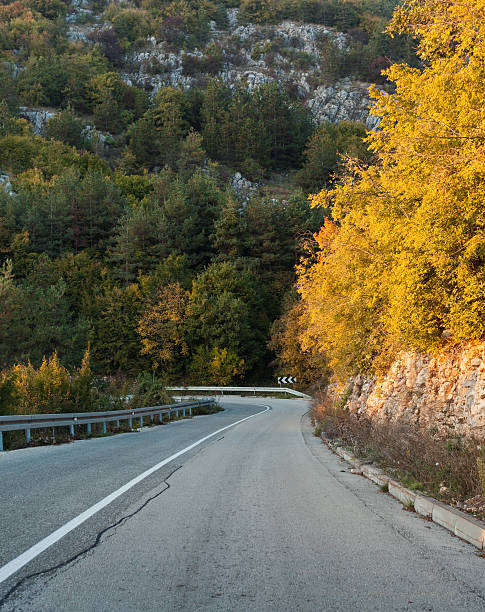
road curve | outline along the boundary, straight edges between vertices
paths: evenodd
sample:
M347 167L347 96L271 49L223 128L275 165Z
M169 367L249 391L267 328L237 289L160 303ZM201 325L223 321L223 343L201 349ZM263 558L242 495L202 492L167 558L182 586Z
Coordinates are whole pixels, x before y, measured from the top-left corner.
M0 457L1 506L0 541L0 567L134 477L210 433L271 406L271 410L225 430L162 467L49 548L0 585L0 610L106 611L123 610L437 610L485 610L485 562L474 549L438 527L409 512L367 480L353 473L311 434L304 400L227 399L224 413L126 435L57 447L17 451Z

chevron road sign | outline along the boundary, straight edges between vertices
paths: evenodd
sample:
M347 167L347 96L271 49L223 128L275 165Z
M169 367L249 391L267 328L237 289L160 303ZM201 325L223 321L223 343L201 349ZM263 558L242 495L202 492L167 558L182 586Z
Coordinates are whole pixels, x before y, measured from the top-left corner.
M297 382L297 380L295 377L289 376L281 376L283 377L278 377L278 383L281 384L292 384Z

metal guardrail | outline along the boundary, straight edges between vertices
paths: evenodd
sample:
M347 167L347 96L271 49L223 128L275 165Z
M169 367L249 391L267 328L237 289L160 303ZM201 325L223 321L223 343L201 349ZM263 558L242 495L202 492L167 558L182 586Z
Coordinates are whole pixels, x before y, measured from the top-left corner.
M61 413L51 414L40 414L0 416L0 451L3 451L3 432L25 430L26 442L30 444L31 434L31 429L52 428L53 440L55 440L54 427L69 427L71 436L75 436L75 426L86 425L86 433L91 434L91 424L99 423L103 424L103 434L107 431L106 426L108 422L116 422L118 428L121 421L127 420L130 428L133 428L133 419L139 419L139 426L143 427L143 416L149 416L153 422L157 415L160 423L162 422L162 415L176 413L177 418L181 412L184 417L188 414L192 416L192 408L209 406L213 404L214 400L194 401L162 406L156 406L143 408L102 412Z
M258 393L287 393L305 399L312 399L309 395L290 388L280 387L222 387L200 386L188 386L186 387L167 387L167 391L200 391L205 392L205 391L224 394L224 392L229 393L236 393L241 392L257 394Z

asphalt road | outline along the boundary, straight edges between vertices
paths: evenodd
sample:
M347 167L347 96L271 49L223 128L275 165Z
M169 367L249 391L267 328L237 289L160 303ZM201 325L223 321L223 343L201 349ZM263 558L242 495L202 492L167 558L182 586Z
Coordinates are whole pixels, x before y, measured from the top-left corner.
M0 610L68 611L181 610L276 610L434 610L485 610L485 561L473 548L439 527L403 510L401 505L364 478L354 474L311 433L304 400L230 399L223 413L113 437L79 442L63 446L21 450L0 455L0 568L88 508L149 468L215 431L271 406L269 410L220 433L160 468L48 548L0 584Z

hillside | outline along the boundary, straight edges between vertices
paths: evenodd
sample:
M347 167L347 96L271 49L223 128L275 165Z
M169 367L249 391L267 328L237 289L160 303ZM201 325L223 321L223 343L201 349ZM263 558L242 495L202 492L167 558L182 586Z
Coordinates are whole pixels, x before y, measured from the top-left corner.
M0 7L1 82L0 179L5 189L0 193L0 264L2 268L0 303L0 367L5 368L2 381L35 379L59 368L80 368L95 375L139 377L148 370L169 381L226 382L236 379L272 380L277 366L270 330L286 302L293 300L294 267L303 252L305 240L321 227L325 212L310 209L306 193L320 189L340 170L342 153L368 159L363 137L376 120L369 116L367 86L372 81L386 88L381 69L392 61L412 56L407 36L392 39L383 33L394 3L369 1L351 3L322 0L281 2L170 1L107 4L101 0L18 0ZM15 363L27 370L9 370Z

